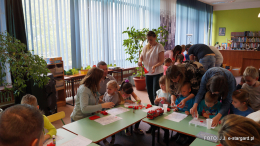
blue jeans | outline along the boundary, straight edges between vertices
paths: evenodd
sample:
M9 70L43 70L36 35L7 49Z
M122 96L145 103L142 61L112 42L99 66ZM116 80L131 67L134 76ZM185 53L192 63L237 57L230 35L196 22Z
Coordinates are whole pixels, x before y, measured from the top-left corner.
M207 70L212 67L215 67L215 62L216 60L214 56L210 55L206 56L205 56L198 61L203 65L203 66L205 70Z

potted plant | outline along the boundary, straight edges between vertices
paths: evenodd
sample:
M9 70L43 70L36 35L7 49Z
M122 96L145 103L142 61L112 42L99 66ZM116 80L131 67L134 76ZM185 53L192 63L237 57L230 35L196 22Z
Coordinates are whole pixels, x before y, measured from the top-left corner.
M131 63L133 62L137 64L140 57L141 51L142 53L143 43L147 40L146 35L149 30L148 28L144 28L141 30L136 29L133 27L132 26L130 30L129 26L126 31L123 31L123 34L128 34L128 39L123 40L123 46L126 47L125 52L130 55L129 56L126 60L130 61ZM137 74L138 76L133 77L137 90L145 90L146 84L145 85L144 69L143 67L140 67L136 68L138 73ZM167 40L168 32L165 28L166 28L166 26L164 27L160 27L157 29L152 29L152 31L154 31L157 36L157 40L156 41L160 43L161 43L164 47ZM142 87L138 85L141 84L142 86ZM137 86L139 87L141 88L137 88Z
M46 61L41 57L37 55L33 55L30 51L26 51L26 45L22 43L18 40L11 36L7 33L0 33L0 61L1 59L0 68L0 85L4 86L5 90L8 91L13 92L15 97L15 103L20 103L21 98L25 93L25 92L27 85L27 81L32 80L34 81L34 85L37 85L38 87L42 87L47 84L48 84L49 80L49 76L48 78L46 74L50 72L48 68L46 67L47 65ZM10 72L12 80L12 88L8 88L6 87L11 85L7 83L2 79L7 76L6 75L6 73L2 70L7 70L8 68Z

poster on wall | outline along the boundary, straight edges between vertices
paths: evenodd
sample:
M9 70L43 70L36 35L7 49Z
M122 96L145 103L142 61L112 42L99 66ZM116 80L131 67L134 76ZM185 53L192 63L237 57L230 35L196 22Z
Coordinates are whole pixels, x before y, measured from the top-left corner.
M219 27L219 36L225 36L226 28L224 27Z

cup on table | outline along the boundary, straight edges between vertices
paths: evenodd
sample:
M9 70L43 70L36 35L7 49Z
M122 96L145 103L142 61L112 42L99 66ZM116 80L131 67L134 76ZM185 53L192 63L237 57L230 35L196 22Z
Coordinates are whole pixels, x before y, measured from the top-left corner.
M167 112L168 104L163 104L164 113L166 113Z
M212 119L206 119L207 129L211 129L212 121Z

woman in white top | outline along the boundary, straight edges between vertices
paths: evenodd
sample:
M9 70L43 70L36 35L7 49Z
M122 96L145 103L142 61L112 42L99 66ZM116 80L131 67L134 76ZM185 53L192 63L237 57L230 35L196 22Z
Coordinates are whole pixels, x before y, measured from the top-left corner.
M138 62L138 66L142 66L142 61L144 65L144 66L148 72L145 76L146 78L146 84L147 90L151 104L155 105L154 104L154 101L156 97L156 92L159 88L160 90L159 83L159 78L163 75L164 69L163 70L164 56L164 47L156 41L156 35L153 31L149 31L147 34L148 45L146 45L143 49L140 57Z

